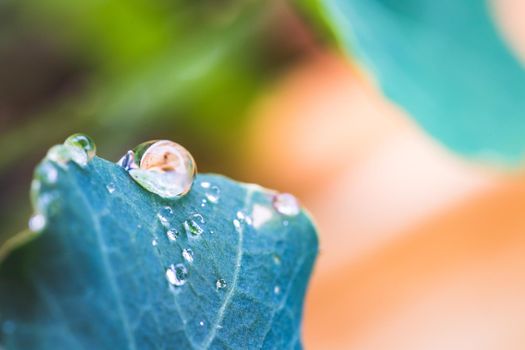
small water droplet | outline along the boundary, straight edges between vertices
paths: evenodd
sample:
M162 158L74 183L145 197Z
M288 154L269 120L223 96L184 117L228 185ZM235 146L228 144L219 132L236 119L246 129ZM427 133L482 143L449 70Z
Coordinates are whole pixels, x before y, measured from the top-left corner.
M283 215L288 216L294 216L300 213L300 208L299 203L295 196L292 195L292 194L286 193L275 194L272 201L274 207L276 211Z
M42 231L45 227L47 222L46 217L42 214L34 214L29 220L28 225L30 230L34 232L38 232Z
M49 162L45 162L38 168L37 173L38 171L38 177L46 184L50 185L55 184L58 178L58 173L57 169Z
M252 225L252 218L248 215L246 214L242 211L237 211L236 215L239 220L241 223L245 223L249 225Z
M281 290L280 286L276 285L274 288L274 294L276 294L276 295L280 294Z
M233 224L235 228L238 232L241 230L243 225L252 225L252 221L251 217L247 215L243 212L241 211L237 211L236 215L236 219L233 220Z
M173 265L173 264L167 269L165 274L168 281L171 285L177 286L181 286L185 284L187 280L188 274L187 268L184 264L178 263L180 264Z
M233 224L236 230L239 231L241 230L241 224L239 220L238 219L234 219L233 222Z
M159 244L158 243L157 239L153 239L151 243L153 247L155 247Z
M194 259L193 256L193 251L189 248L187 248L182 250L182 255L185 260L189 263L192 263Z
M177 230L173 229L169 229L166 231L166 235L168 239L168 240L172 242L177 240L178 235L179 237L179 232Z
M110 183L106 185L107 192L108 191L111 195L115 190L116 188L114 184L112 183Z
M201 181L201 187L205 189L206 189L210 188L211 184L211 183L207 181L203 181L202 183Z
M86 166L89 160L87 155L83 149L69 145L56 145L51 147L47 153L46 157L61 167L66 168L67 163L71 161L82 167Z
M216 286L217 290L223 289L227 287L227 284L225 280L223 279L218 279L216 282Z
M200 321L199 324L201 327L204 326L205 322L204 324L204 321Z
M170 206L166 206L162 208L161 208L157 216L162 224L162 225L166 227L170 227L172 218L173 218L173 210Z
M86 155L88 160L90 160L94 158L96 154L96 146L93 140L88 136L84 134L78 133L70 136L65 140L64 144L71 146L76 147L84 151Z
M133 151L129 151L119 160L118 164L128 171L132 178L145 189L164 198L176 198L181 197L189 192L196 174L196 167L194 159L188 151L180 145L172 141L166 140L156 140L143 143L137 146Z
M195 236L201 235L204 231L200 224L202 224L206 223L202 215L197 213L192 215L191 216L191 217L183 223L184 228L187 233L192 235Z
M213 203L214 204L218 203L218 202L220 198L220 189L218 186L214 185L211 185L207 187L202 186L206 189L205 194L205 195L209 202ZM203 185L202 183L201 186Z
M128 171L131 169L137 169L138 165L134 163L134 155L133 151L129 150L128 150L124 156L117 162L117 166L118 165L125 169L124 170Z
M281 264L281 257L279 255L275 254L273 254L272 257L274 264L279 265Z
M207 202L207 200L206 199L202 199L201 203L201 207L204 208L206 206Z

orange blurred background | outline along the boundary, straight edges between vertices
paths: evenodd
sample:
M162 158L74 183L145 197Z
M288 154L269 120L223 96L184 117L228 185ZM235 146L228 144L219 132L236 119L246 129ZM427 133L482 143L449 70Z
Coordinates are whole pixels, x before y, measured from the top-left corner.
M267 185L296 193L311 211L320 229L321 249L306 302L304 335L306 349L335 349L371 350L378 349L429 350L454 349L471 350L525 349L525 305L525 180L520 170L512 172L472 163L452 153L426 134L399 108L382 97L371 77L339 54L330 50L319 50L280 80L271 93L261 98L252 109L253 116L248 135L258 135L248 141L250 147L245 156L249 177ZM515 0L493 2L502 33L519 56L524 57L525 27L520 15L525 12L525 3Z

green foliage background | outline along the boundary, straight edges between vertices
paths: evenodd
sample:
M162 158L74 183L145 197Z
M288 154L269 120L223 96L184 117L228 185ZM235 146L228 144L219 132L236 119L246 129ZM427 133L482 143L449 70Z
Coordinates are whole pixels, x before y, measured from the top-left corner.
M212 170L235 176L238 139L242 133L248 106L282 71L302 57L306 48L294 35L282 36L291 13L289 6L279 1L211 1L125 0L73 2L62 0L32 1L2 1L0 10L0 149L0 241L24 227L29 214L28 187L34 166L52 144L60 143L72 132L82 131L96 138L100 156L116 160L129 148L147 139L170 138L184 144L197 158L200 171Z

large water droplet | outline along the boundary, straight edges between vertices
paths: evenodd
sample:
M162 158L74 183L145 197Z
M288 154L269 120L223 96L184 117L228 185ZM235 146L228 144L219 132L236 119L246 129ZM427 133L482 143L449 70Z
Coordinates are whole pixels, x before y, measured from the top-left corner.
M196 236L201 235L204 231L204 229L200 225L205 223L205 221L202 215L197 213L192 215L189 219L184 221L183 225L186 232L190 235Z
M188 248L182 250L182 255L185 260L189 263L192 263L194 259L193 257L193 253L192 249Z
M47 222L46 217L42 214L35 214L29 219L28 226L30 230L34 232L38 232L42 231L45 227Z
M188 273L187 269L185 265L181 263L174 265L172 265L167 269L165 274L168 281L171 285L177 286L181 286L185 284L187 280L188 274Z
M287 193L281 193L274 195L272 203L276 211L283 215L288 216L294 216L300 213L300 206L298 201L294 195Z
M81 133L77 133L70 136L65 140L64 144L71 146L76 147L84 151L88 159L89 160L93 159L96 154L96 146L94 142L90 137L86 135Z
M216 282L216 287L218 290L223 289L227 287L227 284L225 280L223 279L218 279Z
M201 183L201 187L205 189L205 195L208 201L214 204L218 203L218 202L220 198L220 189L217 185L213 185L209 182L206 181Z
M155 140L142 143L119 160L118 164L128 171L134 180L147 190L156 194L164 198L177 198L185 195L191 188L196 172L196 167L194 159L186 149L177 143L167 140Z

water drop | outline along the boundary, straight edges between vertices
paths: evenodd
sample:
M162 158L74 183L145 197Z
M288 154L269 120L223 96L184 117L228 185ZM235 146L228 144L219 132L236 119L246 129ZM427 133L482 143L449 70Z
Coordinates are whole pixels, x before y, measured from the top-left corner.
M283 215L288 216L294 216L300 213L300 207L296 197L291 194L287 193L282 193L274 195L272 202L274 207L276 211Z
M157 216L161 222L163 226L168 227L171 225L171 221L173 217L173 210L171 207L167 206L161 208Z
M204 324L204 321L200 321L199 324L201 327L204 326L205 322Z
M201 203L201 207L204 208L206 206L207 202L207 200L206 199L202 199Z
M233 222L234 228L235 226L236 231L240 231L241 229L241 224L239 220L238 219L234 219Z
M245 223L249 225L252 225L252 218L248 215L241 211L237 211L236 216L239 220L241 223Z
M106 185L107 192L108 191L111 195L115 190L116 188L114 184L112 183L110 183Z
M38 177L46 184L50 185L55 184L58 178L58 172L56 168L50 163L49 162L45 162L38 168L37 173Z
M189 248L187 248L182 250L182 255L185 260L189 263L192 263L194 259L193 256L193 251Z
M46 217L42 214L34 214L29 220L28 225L30 230L34 232L39 232L43 230L45 228L46 224Z
M225 280L223 279L218 279L216 282L216 286L217 290L223 289L227 287L227 284Z
M90 160L94 158L96 154L96 146L93 140L88 136L84 134L78 133L70 136L65 140L64 144L71 146L76 147L84 151L86 155L88 160Z
M273 254L272 257L274 264L279 265L281 264L281 257L279 255L275 254Z
M153 239L151 243L153 247L155 247L159 244L158 243L157 239Z
M118 164L128 171L132 178L144 188L164 198L177 198L183 196L188 193L191 188L196 172L196 166L192 156L185 148L174 142L167 140L156 140L143 143L137 146L133 151L129 151L119 160Z
M117 166L118 165L125 169L124 170L128 171L131 169L137 169L138 165L134 162L134 152L130 150L128 150L124 156L117 162Z
M204 231L200 225L205 223L205 221L202 215L197 213L191 216L188 220L184 221L183 225L186 232L191 235L196 236L201 235Z
M243 225L252 225L252 221L251 217L247 215L243 212L241 211L237 211L236 216L237 217L233 220L233 224L235 228L238 232L241 230Z
M272 219L273 213L273 212L270 207L264 206L257 204L255 204L252 210L253 224L255 228L260 228L270 220Z
M281 290L280 286L277 286L277 284L274 288L274 294L278 295L279 293L280 295Z
M220 189L217 185L212 185L208 182L201 182L201 187L205 189L205 195L208 201L214 204L218 203L218 202L220 198Z
M187 268L186 268L184 264L178 263L180 264L173 265L173 264L167 269L165 274L168 281L171 285L177 286L181 286L185 284L187 280L188 274Z
M67 163L71 161L82 167L86 166L89 160L87 155L84 150L78 147L73 146L69 145L56 145L51 147L47 153L46 158L58 164L61 168L66 168Z
M169 229L166 231L166 235L168 239L168 240L172 242L177 240L178 235L179 237L179 232L177 230L173 229Z

